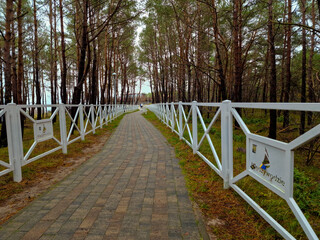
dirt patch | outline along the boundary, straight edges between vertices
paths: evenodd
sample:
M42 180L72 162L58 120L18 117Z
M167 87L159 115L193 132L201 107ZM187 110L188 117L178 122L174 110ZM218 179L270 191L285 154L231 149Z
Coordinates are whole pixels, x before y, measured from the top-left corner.
M98 136L92 136L94 139L94 143L86 145L78 154L74 154L70 157L66 157L62 164L55 168L45 169L41 169L36 178L31 179L27 180L23 179L23 180L20 184L24 189L20 192L12 195L6 199L0 202L0 224L2 224L6 221L11 217L17 213L50 187L63 179L71 173L75 169L102 149L110 135L110 132L106 132Z

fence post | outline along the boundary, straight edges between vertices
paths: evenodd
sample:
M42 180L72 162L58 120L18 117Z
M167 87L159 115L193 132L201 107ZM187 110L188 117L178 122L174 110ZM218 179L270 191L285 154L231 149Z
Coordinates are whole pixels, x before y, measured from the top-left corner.
M107 108L106 113L106 119L107 125L108 125L110 118L110 105L107 105L106 108Z
M171 102L171 129L173 133L175 127L175 123L174 108L174 104L175 103Z
M232 133L233 123L230 108L231 101L230 100L226 100L222 102L221 109L221 142L222 164L222 173L224 181L224 187L225 189L229 188L229 183L230 171L233 171L233 140Z
M161 118L163 119L161 119L164 124L166 123L166 119L165 116L166 116L165 112L166 114L165 103L160 103L161 107Z
M109 122L113 121L112 120L113 109L111 103L109 106Z
M60 132L62 148L62 152L65 154L67 154L67 134L66 121L65 108L64 104L59 104L59 116Z
M166 123L166 112L165 103L161 103L162 107L162 120L165 125Z
M169 109L168 102L166 102L165 105L166 106L165 109L166 109L165 113L166 125L169 126L169 115L168 117L169 113Z
M180 100L179 103L178 107L179 113L179 139L181 140L183 136L183 113L182 115L183 108L182 103Z
M82 103L80 103L79 106L79 114L80 128L80 132L81 140L83 141L85 140L84 125L83 107Z
M5 115L6 123L7 139L10 165L14 166L13 167L13 180L16 182L21 182L22 178L22 174L21 169L23 158L24 158L23 147L22 139L20 113L18 108L15 103L11 103L6 106L6 111Z
M102 129L103 125L103 120L104 118L103 113L103 109L101 105L99 103L99 114L100 120L99 118L100 122L100 129Z
M117 104L116 107L116 118L118 118L119 114L119 104Z
M198 145L198 140L197 123L197 101L193 101L192 104L192 132L193 142L192 146L193 150L193 154L196 154Z
M108 125L108 108L106 104L104 104L104 112L105 124Z
M91 120L92 126L93 134L95 134L95 113L93 104L90 105L91 115Z

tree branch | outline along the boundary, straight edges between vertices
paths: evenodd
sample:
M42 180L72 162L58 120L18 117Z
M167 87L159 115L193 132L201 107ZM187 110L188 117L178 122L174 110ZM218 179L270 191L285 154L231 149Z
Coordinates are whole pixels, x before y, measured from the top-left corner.
M106 19L103 23L101 29L90 39L89 39L88 43L92 42L95 38L97 38L109 23L113 17L118 11L120 8L122 1L123 0L118 0L118 2L114 10L113 11Z
M316 32L320 34L320 30L318 30L312 27L305 25L297 23L286 23L278 21L277 22L273 22L273 23L277 23L281 25L290 26L295 26L307 29L308 30Z
M5 36L0 28L0 32L4 40L5 40Z

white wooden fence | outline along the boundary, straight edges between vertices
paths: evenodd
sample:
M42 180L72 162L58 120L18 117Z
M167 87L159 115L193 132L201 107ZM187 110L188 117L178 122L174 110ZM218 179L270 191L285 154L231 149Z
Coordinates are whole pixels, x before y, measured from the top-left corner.
M239 186L235 184L245 177L250 176L285 200L300 224L309 239L319 239L299 207L293 197L294 175L294 151L298 148L319 135L320 135L320 124L314 127L309 131L288 143L272 139L252 133L236 110L236 108L251 109L265 109L301 111L320 112L320 104L316 103L235 103L228 100L221 103L199 103L195 102L189 103L167 103L155 104L148 106L148 109L155 113L159 119L174 131L183 140L193 149L193 153L199 155L219 176L223 178L225 188L231 187L246 201L277 231L286 239L296 239L271 216L264 210L246 193ZM233 123L234 119L239 125L246 136L246 166L245 170L236 176L234 176L233 139ZM209 132L219 117L221 122L221 160L218 156L215 145L210 136ZM216 108L216 113L207 127L201 113L198 107L212 107ZM211 161L200 152L200 148L205 138L207 139L209 145L213 155L214 161ZM203 129L204 133L200 141L198 138L198 119ZM186 107L191 110L186 113ZM268 163L263 162L267 157ZM183 136L187 133L187 137Z
M5 117L9 158L0 160L0 166L4 169L0 172L0 176L13 171L13 180L19 183L22 179L21 167L61 149L65 155L67 152L68 145L80 139L84 140L86 135L90 133L95 133L95 130L112 121L121 115L125 112L136 110L139 106L135 105L81 105L67 105L63 104L53 105L17 105L12 103L7 105L0 106L0 117ZM34 141L26 153L24 153L21 123L21 115L33 123ZM59 146L33 157L30 157L38 143L53 139ZM52 111L49 118L40 120L36 120L30 115L31 109L35 110L40 107L43 110L51 107ZM55 124L59 124L60 137L56 136L53 129L53 120L56 118L59 122ZM74 137L73 132L78 132L80 136Z

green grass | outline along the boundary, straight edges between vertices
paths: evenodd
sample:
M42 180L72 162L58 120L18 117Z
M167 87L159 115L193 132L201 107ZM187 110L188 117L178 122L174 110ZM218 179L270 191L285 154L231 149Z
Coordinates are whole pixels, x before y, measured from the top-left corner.
M320 234L320 169L320 154L316 153L312 166L306 166L306 152L304 148L309 146L307 145L295 150L294 194L294 197L300 207L318 235ZM298 239L307 239L302 229L289 208L285 200L281 198L250 177L247 177L236 183L265 210ZM242 117L247 126L251 132L263 136L268 136L269 118L268 112L261 110L243 110ZM246 137L241 128L234 126L233 133L234 175L235 176L246 169ZM299 113L290 113L290 127L286 129L282 129L281 115L278 119L278 139L285 142L289 142L299 136ZM191 173L187 175L187 181L189 188L193 193L200 194L208 192L208 188L194 178L201 178L201 174L193 174ZM218 156L221 160L221 137L220 118L209 132L209 134ZM258 226L263 226L261 232L265 239L272 239L279 238L279 234L269 225L265 225L264 220L259 220ZM202 143L199 151L216 165L212 152L206 139ZM170 143L174 145L177 149L181 148L182 141L177 143L178 137L166 134L164 129L157 124ZM188 164L188 160L183 160L190 158L178 149L177 155L180 160L180 164L184 169ZM204 133L203 127L198 119L198 139L200 140ZM199 168L199 162L194 162L188 166L188 170L195 171ZM210 113L210 118L204 120L207 128L215 112L214 108ZM247 204L247 214L257 216L257 213ZM314 122L312 126L307 126L307 130L319 123L319 116L314 116ZM157 121L152 113L148 113L146 118L153 122ZM183 136L189 141L189 136L186 129ZM234 191L233 193L240 202L244 202ZM192 119L189 119L189 126L192 133L191 126ZM209 181L222 181L218 176L217 179Z

